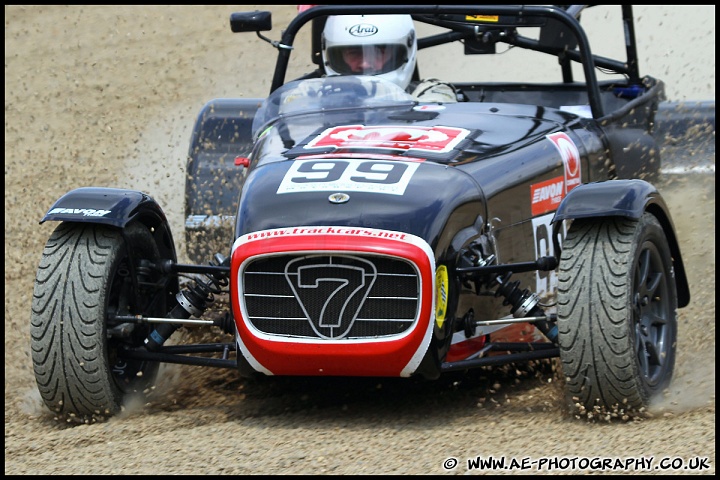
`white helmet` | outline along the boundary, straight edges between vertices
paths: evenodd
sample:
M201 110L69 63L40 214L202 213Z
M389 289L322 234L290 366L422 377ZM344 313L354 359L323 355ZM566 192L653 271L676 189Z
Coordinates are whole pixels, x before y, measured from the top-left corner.
M327 75L349 75L353 74L376 75L391 81L404 89L408 87L416 67L417 44L414 26L411 15L340 15L328 17L322 36L322 57Z

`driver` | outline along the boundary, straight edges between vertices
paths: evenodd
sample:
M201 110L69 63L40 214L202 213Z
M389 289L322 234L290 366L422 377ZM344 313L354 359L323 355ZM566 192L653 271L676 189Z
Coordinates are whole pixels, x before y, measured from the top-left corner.
M422 82L414 81L419 79L417 68L417 40L413 21L411 15L339 15L328 17L322 35L322 57L327 75L373 75L382 77L396 84L421 101L434 101L453 102L457 101L454 88L450 85L433 79Z
M417 44L413 21L409 15L342 15L328 17L322 36L322 55L327 75L377 75L391 81L404 89L408 88L416 69Z

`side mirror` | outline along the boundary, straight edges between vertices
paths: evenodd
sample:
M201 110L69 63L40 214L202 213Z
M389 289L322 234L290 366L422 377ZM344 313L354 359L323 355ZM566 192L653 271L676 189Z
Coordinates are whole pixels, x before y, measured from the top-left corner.
M232 32L236 33L241 32L249 32L268 31L272 29L271 11L255 11L253 12L236 12L231 14L230 19L230 24Z

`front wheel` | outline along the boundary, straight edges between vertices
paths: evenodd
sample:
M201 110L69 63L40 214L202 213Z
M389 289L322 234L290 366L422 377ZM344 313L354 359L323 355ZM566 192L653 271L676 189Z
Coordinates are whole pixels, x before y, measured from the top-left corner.
M564 241L559 268L558 305L558 320L560 355L569 405L573 412L590 416L638 412L649 405L652 399L669 385L673 373L677 338L677 295L671 255L666 237L657 219L646 212L638 221L620 217L574 220Z
M141 346L149 332L147 326L134 324L111 325L110 320L116 314L129 315L165 316L163 279L154 278L152 273L140 267L140 260L156 261L159 257L157 245L147 228L140 224L132 224L123 230L95 224L63 222L55 229L45 247L37 273L32 301L31 328L32 361L38 389L45 404L62 419L87 423L107 418L119 412L129 396L142 394L155 380L159 365L155 362L121 360L118 354L121 348Z

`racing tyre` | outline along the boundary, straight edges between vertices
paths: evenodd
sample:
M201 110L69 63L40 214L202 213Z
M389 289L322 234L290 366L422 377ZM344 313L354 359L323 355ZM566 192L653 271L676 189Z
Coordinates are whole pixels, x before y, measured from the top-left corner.
M564 241L558 274L558 321L560 354L568 403L573 414L623 416L643 411L654 397L667 387L673 374L677 336L677 294L670 250L662 228L653 214L645 213L638 221L619 217L578 220L573 222Z
M139 224L130 225L123 231L103 225L65 222L57 226L45 246L37 273L32 301L31 328L32 361L37 384L44 403L63 420L87 423L102 420L119 412L130 395L141 394L156 378L159 364L155 362L121 360L118 356L119 348L141 346L148 333L148 327L136 324L108 325L108 319L117 314L131 315L164 316L165 312L158 311L163 302L152 296L152 286L162 282L150 278L146 269L138 268L140 259L155 260L159 257L157 245L146 227ZM137 274L137 282L133 282L132 271Z

